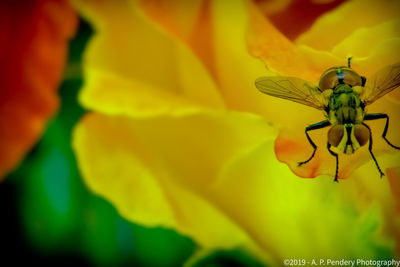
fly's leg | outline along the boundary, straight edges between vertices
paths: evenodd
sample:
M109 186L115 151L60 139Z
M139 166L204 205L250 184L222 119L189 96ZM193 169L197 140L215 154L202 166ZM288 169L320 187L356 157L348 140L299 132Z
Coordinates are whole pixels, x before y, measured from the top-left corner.
M328 141L327 144L327 148L330 154L336 158L336 167L334 181L337 182L338 182L338 163L339 165L338 160L338 154L331 150L331 145Z
M361 77L361 83L362 81L361 86L364 87L366 82L366 77L362 76Z
M392 147L396 149L400 149L400 147L394 145L389 142L386 137L387 132L389 124L389 117L387 114L379 113L375 113L373 114L366 114L364 118L364 120L371 120L382 119L386 119L386 122L383 133L382 134L383 139Z
M306 127L305 132L307 138L309 142L314 149L313 153L312 154L306 161L300 162L299 161L298 166L300 166L309 162L314 156L317 149L317 147L308 134L308 131L319 129L326 127L331 125L329 121L328 120L324 120L324 121L319 122Z
M381 178L383 178L381 177L385 175L384 174L381 170L377 161L372 151L372 135L370 127L364 123L361 123L368 128L370 136L369 139L369 151L373 159L380 174Z

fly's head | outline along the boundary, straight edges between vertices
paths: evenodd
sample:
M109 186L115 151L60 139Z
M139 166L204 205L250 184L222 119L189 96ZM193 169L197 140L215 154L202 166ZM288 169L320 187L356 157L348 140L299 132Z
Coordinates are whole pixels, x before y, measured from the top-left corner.
M328 89L336 90L340 84L345 84L351 87L358 86L363 86L365 82L365 78L362 77L352 69L348 67L334 67L327 70L321 75L319 84L319 88L321 91L330 90Z

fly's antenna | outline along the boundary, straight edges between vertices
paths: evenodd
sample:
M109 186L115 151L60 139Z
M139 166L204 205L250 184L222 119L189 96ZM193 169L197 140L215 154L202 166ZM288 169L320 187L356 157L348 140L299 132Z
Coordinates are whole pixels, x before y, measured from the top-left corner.
M347 62L348 60L348 68L351 68L351 61L352 57L348 57Z

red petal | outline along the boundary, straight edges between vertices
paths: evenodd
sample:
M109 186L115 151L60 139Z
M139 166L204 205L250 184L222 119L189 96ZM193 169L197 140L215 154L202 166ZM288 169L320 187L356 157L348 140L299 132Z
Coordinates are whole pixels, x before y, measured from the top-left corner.
M324 13L328 12L333 9L340 5L345 0L335 0L328 3L316 3L315 1L307 0L293 0L287 7L277 13L271 14L267 17L288 39L293 40L302 33L309 29L316 19ZM255 2L264 13L269 11L267 10L263 10L265 0L255 0Z
M39 0L35 1L0 1L0 8L0 102L0 177L2 177L19 163L26 152L36 141L43 129L45 122L56 110L58 105L57 92L66 58L68 39L74 32L77 22L77 17L67 1Z

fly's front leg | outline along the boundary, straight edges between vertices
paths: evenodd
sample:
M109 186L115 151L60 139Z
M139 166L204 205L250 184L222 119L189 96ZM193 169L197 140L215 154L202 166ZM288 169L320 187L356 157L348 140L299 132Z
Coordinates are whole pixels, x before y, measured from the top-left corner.
M298 166L300 166L309 162L314 156L317 149L317 147L308 134L308 131L319 129L326 127L331 125L329 121L328 120L324 120L324 121L319 122L306 127L305 132L307 138L309 142L314 149L313 153L312 154L306 161L300 162L299 161Z
M338 159L338 154L331 150L331 145L328 141L327 144L327 148L330 154L336 158L336 167L334 181L337 182L338 182L338 164L339 166Z
M386 135L388 130L389 122L389 117L387 114L379 113L375 113L373 114L366 114L364 118L364 120L373 120L382 119L386 119L386 121L383 133L382 134L383 139L392 147L396 149L400 149L400 147L394 145L387 140Z
M361 123L368 128L369 132L369 151L373 159L380 174L381 178L383 178L381 177L385 175L384 174L379 166L379 165L372 151L372 135L370 127L364 123Z

